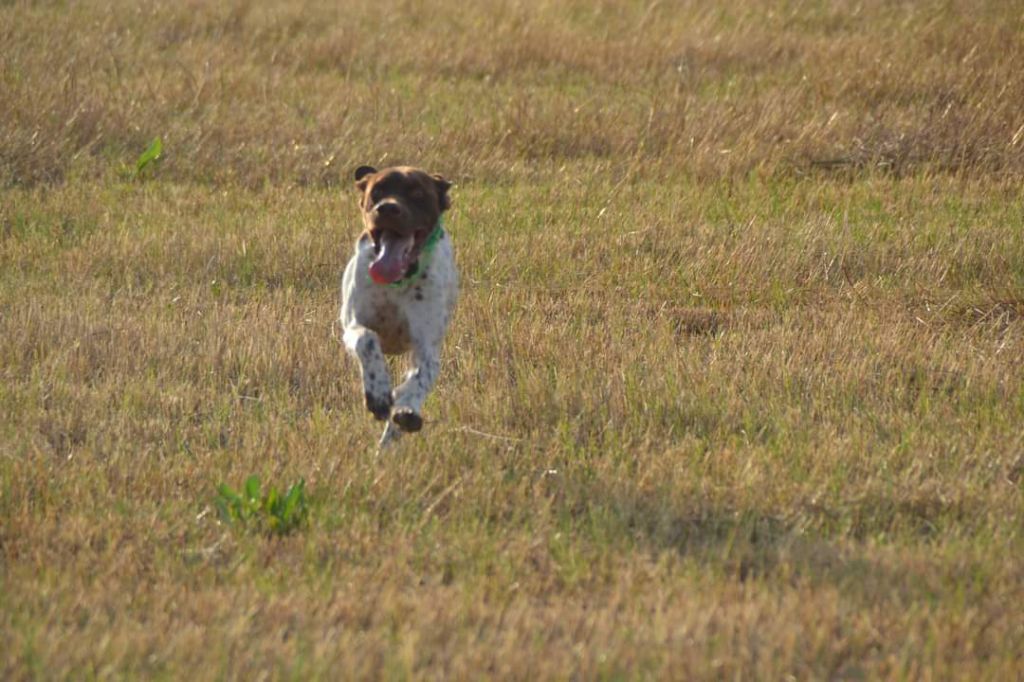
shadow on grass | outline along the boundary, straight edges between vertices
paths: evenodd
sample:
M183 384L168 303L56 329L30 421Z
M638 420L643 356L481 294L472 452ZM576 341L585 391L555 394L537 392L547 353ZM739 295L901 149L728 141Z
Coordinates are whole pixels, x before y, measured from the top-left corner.
M846 502L831 504L796 502L777 513L758 506L756 500L743 507L705 498L686 499L675 490L639 490L627 484L609 486L602 482L566 483L557 506L579 534L634 550L644 550L655 556L671 553L725 579L779 581L833 587L871 604L895 594L911 600L933 600L950 591L966 589L981 598L984 586L965 579L981 567L949 564L933 548L947 538L965 537L981 530L984 517L969 500L950 500L931 492L902 496L871 494ZM921 562L901 563L897 557L919 548L923 553Z

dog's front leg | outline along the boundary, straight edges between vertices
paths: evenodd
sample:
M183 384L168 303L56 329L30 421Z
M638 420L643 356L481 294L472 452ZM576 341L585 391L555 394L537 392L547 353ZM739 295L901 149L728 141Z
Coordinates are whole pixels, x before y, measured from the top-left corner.
M363 383L366 407L378 420L388 420L393 402L391 392L391 380L378 336L375 332L361 325L353 324L345 328L343 339L346 349L358 360Z
M433 387L437 379L440 367L440 344L416 344L413 357L414 366L406 375L404 381L394 389L394 407L391 420L403 431L410 432L419 431L422 427L421 408L429 392Z

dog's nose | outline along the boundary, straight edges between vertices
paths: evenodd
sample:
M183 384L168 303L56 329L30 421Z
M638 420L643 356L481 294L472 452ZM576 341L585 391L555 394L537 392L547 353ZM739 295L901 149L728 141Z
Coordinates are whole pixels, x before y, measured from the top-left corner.
M392 201L384 201L379 203L374 207L374 211L379 215L384 216L395 216L399 215L401 209L397 203Z

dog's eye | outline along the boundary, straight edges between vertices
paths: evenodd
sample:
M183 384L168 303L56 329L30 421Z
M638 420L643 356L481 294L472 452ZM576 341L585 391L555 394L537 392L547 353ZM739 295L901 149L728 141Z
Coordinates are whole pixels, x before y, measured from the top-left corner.
M411 191L410 196L413 200L417 200L417 201L421 200L425 198L425 192L421 189L418 188Z

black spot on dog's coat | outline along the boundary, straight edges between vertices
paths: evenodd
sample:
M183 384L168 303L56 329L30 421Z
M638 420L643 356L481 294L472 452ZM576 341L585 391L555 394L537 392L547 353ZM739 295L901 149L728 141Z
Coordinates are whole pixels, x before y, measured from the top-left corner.
M370 392L365 392L366 407L374 416L378 421L384 421L388 419L390 415L390 411L393 403L391 395L387 395L379 399L373 396Z

